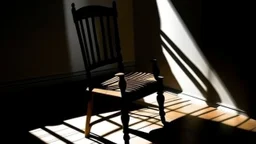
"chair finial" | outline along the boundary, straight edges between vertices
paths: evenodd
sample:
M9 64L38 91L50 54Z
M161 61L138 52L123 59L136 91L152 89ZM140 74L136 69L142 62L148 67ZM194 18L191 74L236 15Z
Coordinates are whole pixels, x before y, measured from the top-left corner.
M150 61L153 62L157 62L157 60L158 59L154 58Z
M164 78L164 76L158 76L158 78L159 80L163 80Z
M72 8L76 9L75 8L75 4L73 3L71 4Z
M113 8L116 8L116 1L114 0L112 3Z
M120 77L124 77L124 73L120 72L118 73L116 73L115 76Z

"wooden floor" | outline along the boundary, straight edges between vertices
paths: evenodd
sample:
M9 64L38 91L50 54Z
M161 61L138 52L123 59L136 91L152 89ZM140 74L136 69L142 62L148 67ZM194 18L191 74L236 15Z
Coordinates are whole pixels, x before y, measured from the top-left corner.
M236 112L226 108L218 107L216 108L208 106L205 102L187 97L181 97L165 91L165 103L166 119L171 124L183 119L182 123L186 124L190 127L193 127L192 131L192 136L183 136L183 132L178 132L180 139L185 138L201 139L197 135L193 135L194 131L199 131L194 127L207 127L207 125L200 125L203 121L207 121L209 123L217 123L228 127L229 132L232 136L233 131L238 129L243 132L247 132L254 135L256 131L256 121L243 114L239 114ZM120 110L110 112L97 114L92 117L92 122L95 122L91 130L91 138L85 138L83 133L84 129L86 116L77 117L72 119L64 120L59 125L47 126L31 130L29 133L44 143L53 144L75 143L76 144L91 144L114 143L123 144L123 138L122 127L120 117ZM149 132L156 129L161 129L162 125L158 113L156 98L156 93L137 101L137 103L146 103L153 106L130 111L130 128L134 130L133 134L130 134L130 143L139 144L151 144ZM256 136L254 142L254 137L243 138L245 144L250 142L256 143ZM215 137L213 128L205 130L208 131L212 131L210 138L214 139ZM102 121L102 117L110 117L107 121ZM175 135L170 135L167 139L173 139ZM189 126L188 123L192 123L193 126ZM196 119L196 121L192 121L192 119ZM193 143L192 140L188 143ZM226 133L225 129L222 130Z

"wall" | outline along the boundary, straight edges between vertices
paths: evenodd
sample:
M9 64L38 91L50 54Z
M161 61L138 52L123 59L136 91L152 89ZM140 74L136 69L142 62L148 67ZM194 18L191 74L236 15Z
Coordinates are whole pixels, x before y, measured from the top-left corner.
M248 114L252 116L255 109L255 101L249 92L249 84L247 81L251 78L244 75L249 73L248 67L245 67L243 63L248 61L242 60L238 53L249 54L247 49L236 51L233 47L240 48L231 40L227 38L235 38L240 43L236 38L241 35L232 36L234 35L228 26L236 22L234 18L236 14L229 11L225 11L225 7L216 2L208 5L203 5L201 0L194 1L184 0L180 1L176 0L142 0L140 1L134 1L134 15L135 55L137 70L149 70L150 65L149 60L154 57L158 59L162 75L165 77L165 85L176 90L180 91L184 94L200 98L205 100L210 104L218 103L232 108L245 110ZM219 6L223 10L214 11ZM248 68L246 70L240 68ZM217 30L213 29L214 26ZM237 30L236 32L241 32Z
M1 39L2 45L0 55L0 63L1 67L0 78L0 83L3 84L14 81L56 75L61 74L66 74L74 72L83 71L84 69L82 58L71 13L71 3L74 2L77 8L87 5L97 5L112 6L112 0L59 0L55 1L46 0L42 1L37 1L33 2L23 1L19 1L5 2L6 7L0 10L3 15L4 22L3 31L4 39ZM124 62L133 62L134 60L132 9L132 2L128 0L117 1L119 17L118 21L119 25L121 43Z
M51 75L62 73L71 72L71 68L69 60L69 50L67 44L64 21L63 5L62 1L53 1L47 0L45 1L20 1L4 2L5 7L1 9L2 19L4 23L3 30L4 39L1 39L2 47L1 45L0 60L1 69L0 76L0 82L12 81Z

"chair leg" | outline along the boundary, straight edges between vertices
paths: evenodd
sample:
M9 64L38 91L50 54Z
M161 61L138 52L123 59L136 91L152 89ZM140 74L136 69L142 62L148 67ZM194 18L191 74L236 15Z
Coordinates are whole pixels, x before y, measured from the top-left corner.
M130 120L129 115L129 102L127 98L125 90L126 90L126 82L124 77L124 73L119 73L115 75L119 77L119 86L121 93L122 98L121 101L122 102L121 105L121 119L123 127L123 131L124 135L123 137L125 144L129 144L129 138L130 140L129 131L129 118Z
M85 132L85 136L88 137L89 137L90 132L91 128L90 122L92 114L93 108L93 93L89 92L91 93L89 99L87 107L87 114L86 119Z
M121 100L124 102L122 102L121 115L121 119L123 127L123 132L124 134L123 138L125 142L125 144L129 144L129 138L130 140L129 131L129 118L130 120L129 115L128 104L129 103L125 101L125 100Z
M166 123L165 117L164 104L165 98L163 94L163 76L158 76L157 81L158 85L157 100L159 108L159 113L161 120L162 124L165 125Z

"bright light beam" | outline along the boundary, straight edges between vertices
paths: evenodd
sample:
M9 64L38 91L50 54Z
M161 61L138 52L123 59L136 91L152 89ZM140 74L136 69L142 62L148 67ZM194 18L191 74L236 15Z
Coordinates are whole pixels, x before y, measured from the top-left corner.
M212 85L218 94L221 100L221 104L233 108L237 108L230 94L227 89L214 70L213 70L200 50L188 30L179 16L171 2L168 0L157 0L157 4L159 12L161 26L161 30L167 35L169 39L171 39L184 54L201 72L208 80ZM183 90L183 93L186 94L203 99L205 98L195 85L174 60L166 50L162 46L162 50L174 75L177 79L179 83ZM186 68L195 78L202 87L207 91L207 89L193 72L191 72L191 68L188 65L184 64L184 62L179 56L178 59L182 62Z

